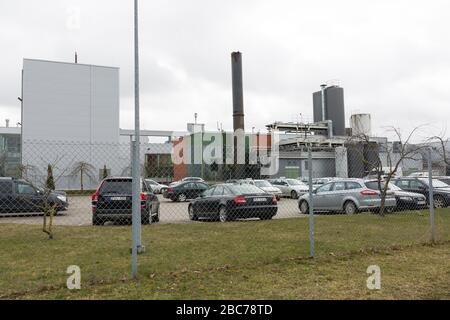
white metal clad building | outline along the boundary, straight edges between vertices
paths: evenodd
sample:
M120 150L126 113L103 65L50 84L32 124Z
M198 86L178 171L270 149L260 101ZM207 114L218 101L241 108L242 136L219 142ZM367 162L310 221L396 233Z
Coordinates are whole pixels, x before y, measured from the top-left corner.
M101 142L115 143L119 142L119 114L120 110L119 97L119 69L112 67L103 67L99 66L24 59L23 72L23 110L22 114L23 140L71 141L92 143Z
M22 142L22 164L31 168L35 171L33 182L41 184L45 181L47 165L55 165L54 174L57 179L57 188L68 189L79 188L80 175L70 174L78 162L89 163L94 169L95 176L91 178L85 177L85 188L94 188L98 183L100 170L106 165L112 174L118 174L129 164L129 146L119 146L119 121L120 115L119 92L119 68L105 67L91 65L24 59L23 72Z

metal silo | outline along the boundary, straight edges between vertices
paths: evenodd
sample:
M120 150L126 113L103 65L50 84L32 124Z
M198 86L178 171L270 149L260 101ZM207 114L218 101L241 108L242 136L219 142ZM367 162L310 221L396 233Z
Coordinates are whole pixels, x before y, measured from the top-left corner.
M321 91L316 92L313 94L314 116L314 122L321 122L325 120L331 120L333 124L333 135L338 136L346 136L345 114L344 93L344 89L336 85L328 86L327 87L321 86Z

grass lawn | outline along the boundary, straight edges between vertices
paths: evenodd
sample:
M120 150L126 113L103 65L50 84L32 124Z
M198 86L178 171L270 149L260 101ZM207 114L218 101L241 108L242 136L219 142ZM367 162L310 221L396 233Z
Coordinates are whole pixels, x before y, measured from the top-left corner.
M450 298L450 210L439 210L436 217L438 244L432 246L426 245L430 237L429 218L426 212L411 212L380 217L368 214L349 216L317 216L316 221L316 245L317 257L314 261L307 258L309 248L308 219L300 218L263 222L209 223L144 226L142 237L148 252L139 258L140 277L138 281L129 280L131 227L57 227L54 241L48 241L38 226L0 225L0 298L7 299L103 299L125 299L129 298L146 299L313 299L421 298ZM374 293L366 288L366 267L376 264L382 268L382 290ZM67 269L71 265L79 265L82 271L82 290L75 292L66 289Z

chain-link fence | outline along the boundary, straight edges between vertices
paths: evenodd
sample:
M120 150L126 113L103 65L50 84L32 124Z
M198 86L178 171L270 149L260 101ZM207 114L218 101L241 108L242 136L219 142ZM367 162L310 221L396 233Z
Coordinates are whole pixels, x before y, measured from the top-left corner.
M441 176L430 180L426 174L409 176L391 168L408 166L402 158L389 163L390 171L386 165L371 166L363 159L358 159L359 150L350 155L351 148L335 147L296 147L277 151L261 144L258 136L255 150L250 146L242 156L242 165L229 160L232 149L224 147L207 152L213 156L197 158L195 149L186 148L186 142L181 139L164 143L141 143L141 192L142 243L148 251L139 257L139 275L150 278L156 274L240 265L303 257L347 254L356 251L417 244L431 242L434 220L434 241L450 241L450 188ZM130 144L94 144L75 142L23 141L20 165L10 177L0 178L0 269L2 274L0 296L10 297L28 291L64 287L67 267L77 266L81 269L85 285L113 282L129 278L130 268L132 183ZM268 156L276 160L276 170L269 170L263 154L269 150ZM424 152L420 169L427 167L428 159ZM430 199L437 209L431 211Z

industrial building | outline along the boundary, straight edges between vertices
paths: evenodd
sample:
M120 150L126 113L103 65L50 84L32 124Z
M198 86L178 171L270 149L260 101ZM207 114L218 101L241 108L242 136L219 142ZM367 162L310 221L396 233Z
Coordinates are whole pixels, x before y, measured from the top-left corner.
M219 132L207 133L203 124L188 124L187 131L142 131L141 150L142 174L163 182L178 180L187 176L200 176L208 180L224 180L232 178L274 178L279 177L306 178L308 174L308 147L313 149L313 177L364 177L373 169L367 159L380 159L384 166L388 167L388 159L398 159L399 144L389 142L386 138L372 137L371 116L367 114L352 115L347 128L344 95L344 90L336 82L321 86L319 91L312 94L313 123L296 123L276 122L267 125L267 133L249 134L245 132L244 99L241 52L232 53L233 105L234 133ZM105 167L110 175L131 175L131 150L130 143L134 135L134 130L123 130L119 128L120 110L119 94L120 72L119 68L28 59L23 59L22 118L21 126L14 128L0 128L0 175L24 177L37 184L42 184L46 177L47 165L53 165L58 189L80 189L80 173L73 169L81 163L88 164L91 170L84 182L84 189L95 188L102 177ZM234 144L223 145L212 164L201 157L203 152L211 147L212 140L207 138L215 135L221 137L223 141L231 140ZM277 171L269 176L265 174L264 165L260 160L263 155L272 155L277 147ZM400 171L406 173L423 170L423 159L419 157L403 162ZM244 133L245 163L237 164L238 149L234 134L239 131ZM200 153L200 161L175 163L173 159L181 144L183 157L193 159ZM166 137L167 143L150 144L148 137Z
M21 149L21 163L34 172L27 175L28 180L40 185L45 180L48 165L53 166L57 187L63 189L80 189L80 172L76 173L78 167L84 164L89 170L85 171L84 188L89 189L96 188L105 168L113 175L128 175L130 170L130 135L128 131L119 129L120 109L119 79L120 75L120 68L29 59L24 59L23 67ZM147 139L143 136L141 148L142 168L148 167L144 161L155 163L154 157L167 159L171 152L171 146L163 144L149 144ZM156 161L162 166L163 161Z
M9 120L6 120L6 124L5 127L0 127L0 176L15 176L20 175L21 165L21 131L20 127L10 127Z

